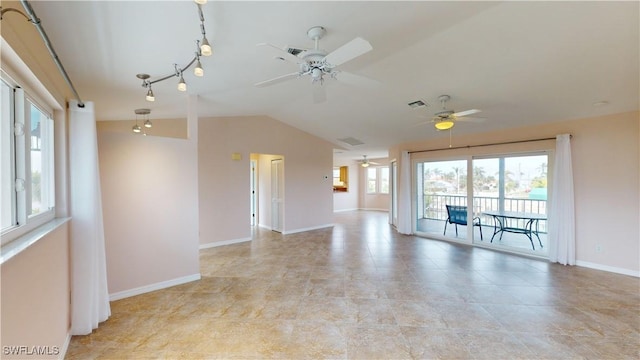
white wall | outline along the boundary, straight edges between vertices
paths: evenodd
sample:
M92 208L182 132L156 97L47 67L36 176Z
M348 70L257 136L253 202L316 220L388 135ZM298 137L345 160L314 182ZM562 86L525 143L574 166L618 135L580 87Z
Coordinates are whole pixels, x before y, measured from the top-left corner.
M108 281L110 295L118 297L151 290L155 286L160 286L189 277L199 277L198 206L197 144L195 139L190 140L136 135L131 133L111 132L98 126L98 144L101 177Z
M63 350L70 324L69 243L69 223L66 223L2 265L0 269L1 281L0 299L1 305L1 346L50 346L52 352ZM2 359L25 359L24 353L19 356L2 355ZM49 356L39 356L40 359L54 359L60 357L53 354Z
M285 210L284 233L329 226L333 224L332 177L332 164L333 144L265 116L253 117L236 117L202 118L199 123L199 181L200 227L201 245L206 246L249 239L251 235L250 218L249 168L250 154L275 154L284 156L285 160ZM234 153L241 154L241 160L231 160ZM260 176L264 177L265 169L261 165ZM260 222L265 221L259 213ZM261 208L267 205L261 203Z
M564 133L572 133L572 156L574 176L576 225L576 257L579 265L636 275L640 275L640 230L638 225L640 217L640 129L640 114L635 112L600 117L563 121L531 127L521 128L454 138L455 143L461 146L551 137ZM449 139L445 137L427 142L416 142L400 144L390 150L390 157L400 158L400 150L418 150L447 148ZM500 153L520 151L526 147L533 147L530 143L507 145L493 148L474 148L441 152L448 155L489 153L493 151Z

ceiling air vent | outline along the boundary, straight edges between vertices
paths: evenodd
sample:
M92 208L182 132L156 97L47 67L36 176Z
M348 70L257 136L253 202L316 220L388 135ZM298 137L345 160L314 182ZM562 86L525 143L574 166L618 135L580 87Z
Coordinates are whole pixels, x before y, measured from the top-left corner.
M408 105L412 108L425 107L429 105L424 101L422 100L417 100L415 101L409 102Z
M348 138L337 139L340 141L348 144L352 146L360 145L364 144L363 142L355 138L351 137L346 137Z
M294 48L288 47L287 46L286 51L289 53L295 56L296 56L301 53L305 51L306 50Z

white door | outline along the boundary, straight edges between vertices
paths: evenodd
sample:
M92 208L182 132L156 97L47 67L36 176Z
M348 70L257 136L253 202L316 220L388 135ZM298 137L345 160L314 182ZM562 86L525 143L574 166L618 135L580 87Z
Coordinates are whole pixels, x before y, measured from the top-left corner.
M250 222L252 227L256 225L257 199L257 195L256 190L257 192L256 183L257 185L256 176L257 176L256 169L256 160L251 160L250 163L250 206L251 212L250 216L251 216Z
M284 192L283 159L275 159L271 161L271 194L272 212L272 231L282 232L284 219L283 211L284 205L283 200Z

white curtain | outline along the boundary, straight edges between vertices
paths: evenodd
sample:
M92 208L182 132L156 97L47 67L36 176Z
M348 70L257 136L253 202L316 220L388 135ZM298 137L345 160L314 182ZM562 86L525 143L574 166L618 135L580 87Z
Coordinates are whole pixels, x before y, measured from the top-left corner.
M550 245L549 254L549 261L556 262L565 265L575 265L575 229L574 196L572 164L570 142L570 134L557 135L556 142L556 150L552 184L552 192L550 200L550 206L548 215L549 219L549 241Z
M398 210L398 220L397 229L400 234L412 234L411 205L411 165L410 154L406 151L402 151L399 167Z
M98 323L106 320L110 315L110 308L107 284L105 250L99 169L98 162L97 135L93 103L85 103L84 108L79 108L76 101L71 101L69 105L69 176L71 228L71 335L86 335L98 327Z

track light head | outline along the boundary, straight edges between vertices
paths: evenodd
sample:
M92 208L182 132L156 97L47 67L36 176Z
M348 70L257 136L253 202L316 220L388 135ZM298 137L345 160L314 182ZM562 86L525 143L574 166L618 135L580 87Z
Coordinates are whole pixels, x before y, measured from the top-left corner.
M187 86L185 81L182 75L182 73L180 73L180 79L177 88L180 91L184 92L187 90Z
M155 97L153 92L150 86L149 88L146 96L146 100L151 102L155 101Z
M212 48L209 43L208 39L204 35L200 45L201 54L204 56L211 56L212 54Z
M204 71L201 64L200 60L198 59L196 63L196 65L194 69L194 75L200 77L204 76Z

